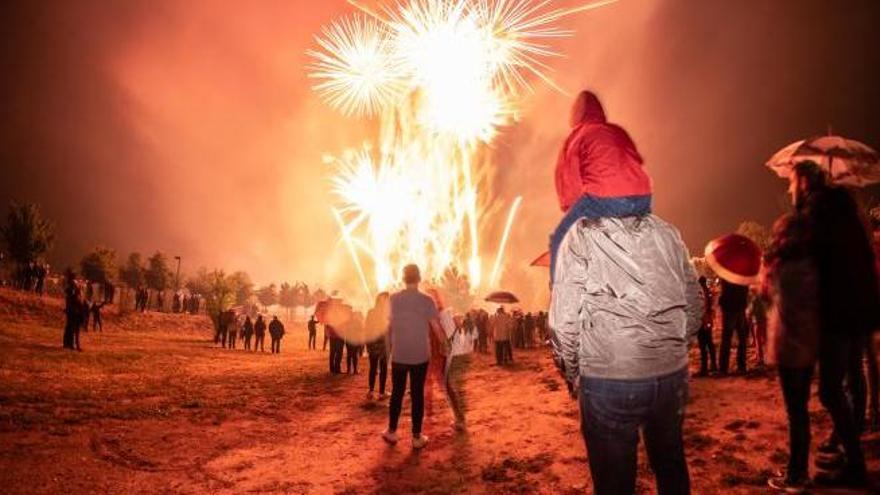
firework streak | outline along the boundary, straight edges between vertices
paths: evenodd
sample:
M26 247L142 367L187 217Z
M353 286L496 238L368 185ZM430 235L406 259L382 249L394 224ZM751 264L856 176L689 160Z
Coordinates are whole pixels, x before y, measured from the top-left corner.
M467 274L472 289L497 285L502 269L504 241L496 248L494 265L485 280L480 234L482 219L490 206L488 178L492 166L490 145L502 127L513 122L522 98L533 90L530 81L537 80L556 87L548 75L547 59L558 56L549 43L572 33L555 25L563 17L614 2L609 0L567 9L553 8L550 0L408 0L375 10L352 1L357 13L329 24L317 38L318 48L310 52L309 76L316 81L314 88L326 103L349 117L375 119L378 124L376 143L325 158L333 170L332 188L339 201L333 212L367 294L393 286L404 263L417 263L430 278L438 278L454 266ZM517 197L510 208L504 233L505 242L522 199ZM372 269L372 277L365 276L363 266Z

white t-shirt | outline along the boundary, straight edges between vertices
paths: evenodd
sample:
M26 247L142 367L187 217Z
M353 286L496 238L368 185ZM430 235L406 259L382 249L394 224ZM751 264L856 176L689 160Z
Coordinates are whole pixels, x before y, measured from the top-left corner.
M474 343L478 333L474 332L469 333L463 330L456 331L456 329L451 309L446 307L439 315L439 321L448 339L452 339L450 354L452 356L456 356L468 354L473 351Z

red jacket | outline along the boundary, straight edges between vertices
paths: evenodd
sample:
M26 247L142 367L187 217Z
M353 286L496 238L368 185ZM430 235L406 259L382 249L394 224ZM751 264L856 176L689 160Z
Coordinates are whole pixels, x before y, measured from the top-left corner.
M643 166L643 161L633 142L625 130L618 126L607 122L605 114L600 102L592 93L586 92L586 100L579 124L574 126L559 155L555 175L556 187L561 208L565 212L584 194L599 197L619 197L651 194L651 182Z

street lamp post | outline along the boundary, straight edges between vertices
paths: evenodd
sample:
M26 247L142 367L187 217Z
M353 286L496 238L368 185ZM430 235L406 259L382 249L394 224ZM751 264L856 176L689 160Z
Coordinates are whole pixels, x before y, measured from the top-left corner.
M174 257L177 262L177 266L175 280L175 290L179 290L179 278L181 261L181 257L180 256L176 256Z

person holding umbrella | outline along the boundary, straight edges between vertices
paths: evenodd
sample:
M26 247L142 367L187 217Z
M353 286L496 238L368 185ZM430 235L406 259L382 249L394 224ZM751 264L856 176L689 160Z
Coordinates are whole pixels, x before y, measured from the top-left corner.
M817 465L825 471L817 475L816 482L830 485L861 486L865 484L866 468L859 437L864 426L866 396L862 361L866 337L880 325L880 300L874 254L854 200L844 188L829 186L827 174L813 161L797 163L791 176L790 191L796 210L803 214L813 239L811 248L816 257L819 285L820 344L819 349L819 399L831 417L834 425L833 436L819 448L830 455L828 461ZM848 384L851 400L846 396L844 381Z

